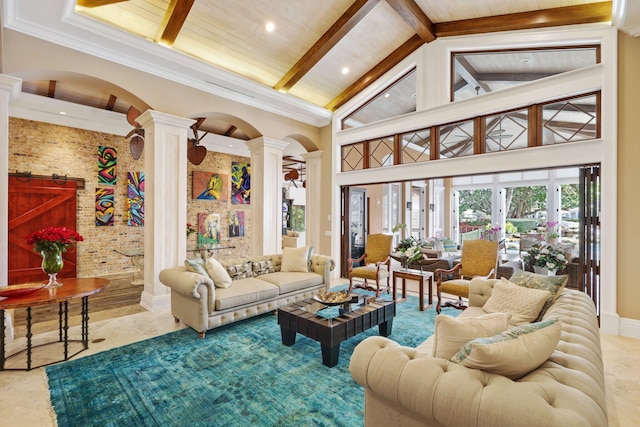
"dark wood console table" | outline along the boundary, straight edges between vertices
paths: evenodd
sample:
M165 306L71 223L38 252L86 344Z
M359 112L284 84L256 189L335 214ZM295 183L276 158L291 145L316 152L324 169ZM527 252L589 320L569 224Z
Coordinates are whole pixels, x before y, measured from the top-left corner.
M110 280L98 278L65 278L61 280L62 286L52 289L43 288L28 295L12 297L0 300L0 340L0 370L30 370L70 359L88 348L89 307L88 302L88 296L103 291L109 286ZM59 303L59 340L33 346L32 341L32 322L31 309L35 306L43 305ZM9 356L5 356L5 310L25 308L27 312L26 337L27 341L26 348ZM64 357L60 360L32 367L32 352L33 348L56 343L61 341L64 346ZM68 332L68 301L81 297L81 340L70 340ZM5 361L26 351L27 355L26 368L5 368ZM82 342L82 348L74 354L69 355L68 342Z

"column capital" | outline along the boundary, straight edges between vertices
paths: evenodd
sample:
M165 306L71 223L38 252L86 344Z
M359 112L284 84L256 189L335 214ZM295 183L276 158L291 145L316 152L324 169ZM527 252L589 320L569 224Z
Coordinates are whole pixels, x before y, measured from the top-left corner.
M252 151L265 148L269 148L278 150L283 151L289 144L288 142L266 137L259 137L246 142L248 148Z
M320 150L315 151L311 152L306 152L301 154L301 157L305 160L321 159L324 155L324 151Z
M9 93L9 103L19 96L21 92L22 83L22 79L7 75L3 74L0 74L0 90L5 91Z
M151 124L159 124L188 129L195 121L195 120L173 115L153 110L145 110L136 120L144 128Z

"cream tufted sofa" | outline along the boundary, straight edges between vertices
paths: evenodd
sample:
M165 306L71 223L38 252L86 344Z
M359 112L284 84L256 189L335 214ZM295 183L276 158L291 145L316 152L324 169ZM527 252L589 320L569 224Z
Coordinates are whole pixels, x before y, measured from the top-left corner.
M401 347L393 341L383 337L369 337L356 347L350 362L350 371L354 379L365 388L365 426L370 427L378 426L517 427L565 427L582 426L607 427L607 417L604 378L598 324L593 303L586 294L573 290L564 290L544 315L544 319L559 318L562 322L562 331L559 343L551 356L543 365L515 382L503 376L464 367L447 360L430 357L433 337L416 348ZM479 316L485 313L481 308L491 294L495 280L473 281L470 291L470 307L459 316Z
M222 265L239 265L249 262L271 261L275 272L234 280L229 288L216 288L210 277L188 271L184 266L180 266L162 270L159 276L160 281L171 289L171 311L176 321L181 321L199 332L200 336L204 337L207 330L274 310L281 306L312 297L320 291L328 290L330 286L330 272L336 267L333 259L327 256L315 254L310 258L310 272L280 272L282 254L275 255L221 260Z

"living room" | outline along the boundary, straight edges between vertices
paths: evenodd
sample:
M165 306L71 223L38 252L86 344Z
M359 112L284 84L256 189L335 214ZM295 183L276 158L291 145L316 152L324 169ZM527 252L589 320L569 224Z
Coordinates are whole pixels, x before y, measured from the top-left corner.
M340 172L340 146L405 130L502 109L528 100L554 98L557 94L598 87L603 91L603 141L585 143L577 147L567 145L488 156L483 159L465 158L434 162L427 168L422 165L394 165L393 180L407 180L504 172L518 168L537 169L595 162L602 165L603 227L602 232L603 334L640 338L640 313L634 303L637 293L633 285L633 237L624 230L633 230L637 202L624 194L632 194L632 184L639 175L632 161L636 156L633 112L637 105L638 85L634 82L639 46L636 38L599 26L591 27L587 25L574 30L549 31L537 30L514 35L510 42L519 46L533 41L543 44L577 43L599 41L603 44L602 66L588 76L557 78L528 85L526 89L506 91L503 96L487 96L462 102L454 107L448 107L447 90L440 82L448 81L446 66L436 67L435 63L448 64L448 50L505 45L504 37L486 36L463 37L454 43L438 43L423 46L417 53L398 65L382 79L336 112L331 125L313 125L222 97L201 93L192 87L160 78L5 28L3 39L3 68L10 80L8 93L13 93L14 77L26 78L34 70L64 70L87 75L112 83L145 100L157 110L180 117L193 117L214 110L250 123L268 137L280 141L302 135L315 143L315 151L323 151L319 166L322 183L307 182L313 207L307 207L307 242L316 246L316 252L339 258L340 186L381 183L380 172L373 169L348 173ZM146 158L135 161L128 155L129 141L123 137L132 129L119 113L117 118L97 115L118 122L117 126L104 126L100 129L83 129L85 120L56 118L50 113L27 117L19 96L7 108L7 144L6 169L10 172L30 171L38 175L58 174L94 180L96 146L111 145L118 148L121 171L145 169ZM118 207L118 222L108 230L94 226L93 188L90 184L82 197L82 210L91 214L79 218L79 231L92 243L77 250L84 260L78 264L78 276L101 275L134 270L129 258L113 253L113 246L136 249L146 245L143 229L124 226L124 203ZM419 112L407 116L348 131L339 131L339 119L415 63L425 66L425 84L418 88ZM195 169L229 175L232 162L246 162L251 156L226 153L218 146L199 168L187 163L183 178L187 195L192 197L190 176ZM188 213L170 225L175 235L172 239L182 238L185 222L197 223L198 207L190 209L190 203L206 204L184 198L184 211ZM71 159L60 154L64 141L95 141ZM231 238L238 254L258 251L249 236ZM246 209L245 222L251 233L261 234L266 220L254 223L248 207L228 207L235 212ZM116 186L116 193L124 200L126 186L123 179ZM49 55L30 55L28 66L20 53L28 50ZM263 249L265 241L279 251L280 244L256 235ZM186 250L190 241L184 240L179 246ZM438 54L439 61L426 60ZM254 175L252 181L260 180L260 175ZM185 93L178 97L165 94ZM235 255L229 249L224 256ZM180 182L169 182L169 187Z

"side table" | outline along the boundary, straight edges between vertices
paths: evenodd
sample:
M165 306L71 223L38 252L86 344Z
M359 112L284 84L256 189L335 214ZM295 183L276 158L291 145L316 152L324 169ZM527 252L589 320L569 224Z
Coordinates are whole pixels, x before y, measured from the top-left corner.
M419 310L423 311L428 308L433 304L433 274L429 272L406 270L395 270L393 273L393 301L402 301L406 300L407 293L406 292L406 280L416 280L419 284ZM403 298L398 300L397 295L397 280L398 278L402 279L402 290ZM428 285L428 305L424 305L424 282L426 278Z

